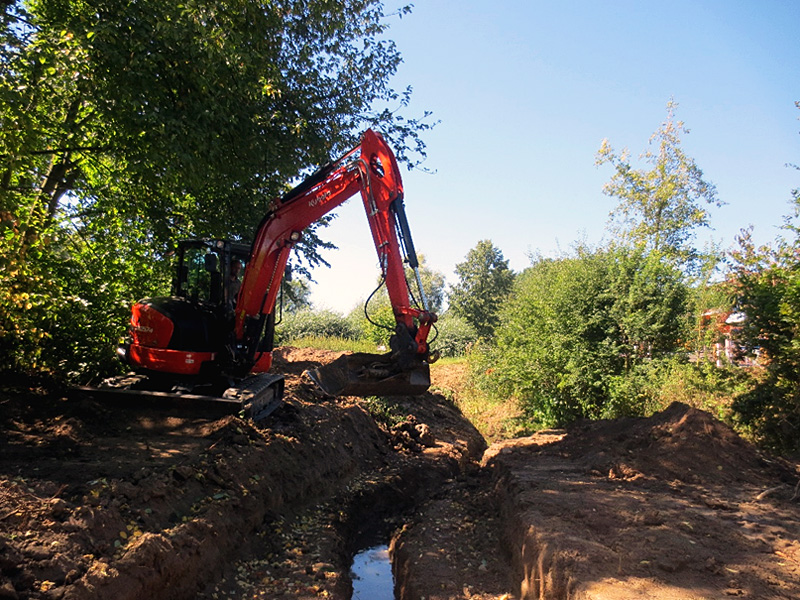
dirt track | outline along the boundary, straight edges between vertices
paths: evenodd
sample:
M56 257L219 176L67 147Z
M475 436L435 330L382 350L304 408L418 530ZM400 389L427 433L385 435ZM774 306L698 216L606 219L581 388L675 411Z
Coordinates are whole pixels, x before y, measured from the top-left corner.
M333 354L286 349L276 367L288 373L286 406L257 427L234 417L211 420L105 406L89 398L65 400L59 395L5 389L0 397L0 598L134 599L227 598L350 598L349 562L354 550L377 534L395 532L392 547L399 598L459 598L800 598L800 514L797 467L763 457L709 415L678 405L652 418L593 423L493 445L484 455L485 441L448 400L437 394L397 401L389 415L403 424L390 430L387 419L362 399L324 397L299 374Z

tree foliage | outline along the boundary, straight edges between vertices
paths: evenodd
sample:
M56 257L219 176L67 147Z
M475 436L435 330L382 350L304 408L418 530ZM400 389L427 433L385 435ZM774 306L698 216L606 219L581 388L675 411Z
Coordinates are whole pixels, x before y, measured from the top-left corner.
M404 118L410 91L397 91L389 84L402 57L384 34L389 23L379 0L309 1L157 2L27 0L5 3L0 20L0 257L5 286L0 304L0 334L15 368L39 367L85 374L95 358L86 346L96 334L110 347L125 327L125 309L137 296L165 291L166 256L179 237L226 237L247 239L288 181L350 148L365 127L379 128L391 142L400 160L409 164L425 152L419 134L429 126L422 120ZM323 243L316 226L309 229L302 248L310 267L322 262L315 250ZM62 345L64 359L55 348L60 332L73 337Z
M752 238L752 229L743 230L738 239L738 248L731 252L732 264L731 293L736 299L738 309L744 313L746 319L737 333L737 340L744 350L758 355L760 364L751 388L738 396L733 406L740 420L759 441L780 451L798 453L800 447L800 188L792 191L792 212L784 218L783 228L785 235L779 236L773 243L757 247Z
M282 280L281 285L281 293L278 310L283 313L293 314L303 311L312 310L311 293L310 281L304 276L297 277L290 273L290 275Z
M752 388L738 397L734 406L744 424L764 443L782 451L800 451L800 259L800 226L796 223L800 213L800 192L795 191L793 215L786 218L784 227L791 237L780 237L773 244L757 247L753 243L750 230L743 231L739 239L739 247L734 253L734 288L739 308L747 317L738 334L738 342L749 351L758 350L763 371Z
M492 365L483 375L482 386L501 397L515 397L531 421L545 426L562 425L580 417L607 417L642 413L653 390L649 383L660 362L668 359L678 346L685 321L685 289L680 272L658 254L622 248L598 249L578 248L574 255L553 259L541 259L518 276L512 293L503 308L490 361Z
M455 271L459 279L448 294L449 310L456 316L471 324L482 338L491 339L499 320L498 314L499 309L512 287L515 275L510 269L500 249L494 246L491 240L483 240L467 253L465 261L456 265Z
M597 154L596 165L610 164L615 169L612 178L604 187L604 193L618 199L619 203L611 213L613 231L623 243L630 243L653 251L683 259L690 259L697 254L691 244L696 228L710 226L706 205L720 205L714 185L705 179L702 171L691 158L686 155L681 146L681 135L689 132L683 122L675 120L674 112L677 105L672 100L667 104L668 118L650 138L650 144L655 150L647 149L640 158L652 166L649 170L632 168L628 151L616 154L606 138Z

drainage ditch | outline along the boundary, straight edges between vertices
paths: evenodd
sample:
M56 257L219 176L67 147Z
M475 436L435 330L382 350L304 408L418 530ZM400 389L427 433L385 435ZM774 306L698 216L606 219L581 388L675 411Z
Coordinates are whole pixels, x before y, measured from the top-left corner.
M368 537L388 522L386 539L403 524L412 522L405 511L417 508L480 457L486 442L450 401L435 393L421 398L401 398L375 406L366 402L324 397L299 376L288 374L284 406L260 426L234 417L213 420L176 417L153 408L109 408L89 398L66 403L58 397L3 396L0 426L13 433L0 454L0 487L16 510L0 519L0 596L73 600L164 600L244 598L351 598L353 590L350 570L356 551L376 545Z
M457 461L429 461L417 457L398 469L363 474L350 482L343 491L325 502L301 510L291 517L285 516L267 520L248 553L249 557L234 564L219 581L205 590L198 600L247 599L292 597L297 598L315 598L322 597L359 600L392 600L396 597L389 543L429 498L443 488L460 469Z

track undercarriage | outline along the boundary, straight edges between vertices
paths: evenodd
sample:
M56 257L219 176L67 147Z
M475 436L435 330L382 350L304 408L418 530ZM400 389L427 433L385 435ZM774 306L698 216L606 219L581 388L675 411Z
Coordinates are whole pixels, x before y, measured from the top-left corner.
M233 414L255 421L265 418L281 406L284 386L284 376L274 374L263 374L251 375L237 382L220 378L215 381L204 381L185 378L180 380L159 374L132 374L106 379L97 387L83 387L78 390L92 396L117 402L179 411L181 415L193 415L214 417Z

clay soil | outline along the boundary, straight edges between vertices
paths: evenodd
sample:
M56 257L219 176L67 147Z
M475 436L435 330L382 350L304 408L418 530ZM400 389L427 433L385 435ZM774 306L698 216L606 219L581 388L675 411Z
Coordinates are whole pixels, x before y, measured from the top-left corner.
M336 358L336 353L286 348L277 353L275 369L287 375L285 405L260 423L149 406L120 404L24 382L5 382L0 391L0 599L92 599L349 598L352 590L349 569L354 551L390 539L398 599L478 599L800 598L800 509L797 465L763 455L708 414L677 404L650 418L580 423L566 431L551 431L489 445L451 402L461 383L446 366L434 370L434 387L423 397L383 400L325 396L303 374L304 370Z

